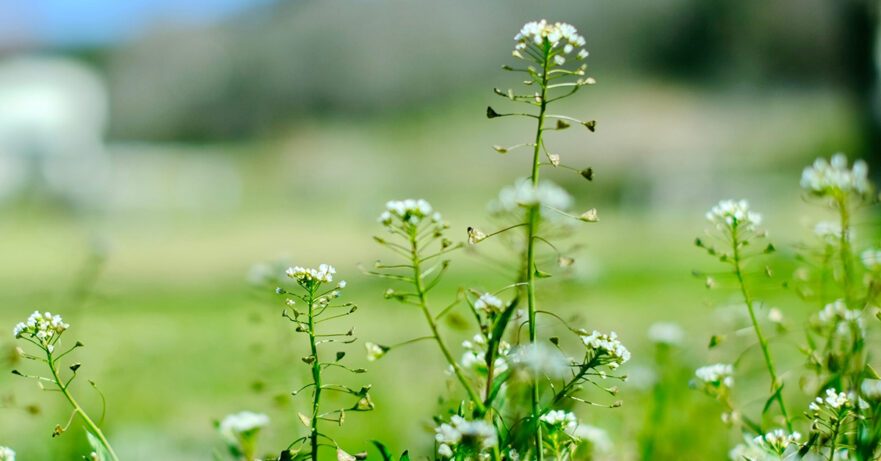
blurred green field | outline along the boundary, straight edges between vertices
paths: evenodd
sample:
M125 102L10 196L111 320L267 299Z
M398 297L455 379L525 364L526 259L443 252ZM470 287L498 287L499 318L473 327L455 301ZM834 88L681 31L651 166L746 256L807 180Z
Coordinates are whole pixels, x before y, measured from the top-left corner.
M485 105L498 103L487 90L447 103L365 121L336 117L312 120L264 139L226 145L140 145L159 157L172 179L178 163L210 156L226 159L240 175L240 199L233 207L217 209L183 208L173 193L152 209L73 213L38 195L5 207L0 225L0 341L5 359L0 367L0 442L14 445L21 459L74 459L90 450L78 424L59 438L50 438L53 426L67 422L69 412L57 394L39 392L34 383L11 375L11 368L38 371L34 363L15 363L11 328L36 308L61 313L72 326L64 340L81 340L87 345L72 358L83 363L81 377L95 380L107 397L106 431L125 460L206 460L220 445L211 421L242 409L268 413L273 420L261 447L276 452L302 430L295 413L307 404L286 394L302 384L307 370L300 361L306 343L280 315L282 299L248 284L247 274L256 262L283 260L302 265L332 264L349 284L345 297L361 306L357 314L337 323L343 328L354 323L360 341L348 350L354 364L363 363L363 339L388 344L422 334L420 313L381 297L388 284L360 275L356 265L388 257L370 238L381 229L374 221L388 198L424 197L445 215L457 240L464 240L468 225L493 229L483 210L500 188L526 173L526 153L495 154L489 145L517 143L526 136L524 123L489 121L482 116ZM686 387L692 367L729 357L730 351L705 351L713 325L721 325L717 307L737 303L723 277L717 290L709 293L691 270L721 270L692 243L705 226L703 213L719 199L746 197L764 215L773 240L787 256L793 243L808 235L817 214L799 198L798 183L801 167L814 158L856 145L851 106L842 98L822 91L703 91L659 83L635 83L612 80L560 111L599 120L598 134L568 131L550 141L568 164L593 167L597 177L591 184L563 170L542 173L570 188L582 208L598 207L601 222L580 226L568 242L582 246L571 269L542 282L539 303L587 329L616 330L635 357L623 370L634 378L621 387L622 409L580 408L576 412L587 422L607 428L617 447L613 459L633 459L651 405L648 388L655 353L644 332L654 321L677 321L688 331L686 346L674 352L672 408L654 432L659 438L657 459L722 459L736 436L720 422L718 405ZM373 383L376 412L350 415L338 436L350 452L369 448L369 440L379 439L400 451L408 447L420 460L431 453L430 419L448 382L439 353L427 344L415 344L368 365L369 373L344 379ZM477 254L460 250L445 285L436 290L436 306L445 305L459 286L494 288L508 282ZM808 313L793 294L784 292L773 299L794 325ZM93 412L100 413L100 401L83 378L75 389ZM789 278L792 266L783 264L773 281L756 281L762 292ZM92 284L93 248L95 240L107 253ZM757 350L751 349L744 369L761 371ZM458 345L465 333L448 329L449 344ZM799 343L795 331L779 344ZM788 368L798 369L799 357L789 357ZM207 182L220 193L229 184ZM591 393L591 398L611 403L614 399ZM124 157L140 155L117 145ZM487 241L493 255L501 246ZM754 385L766 385L760 372Z

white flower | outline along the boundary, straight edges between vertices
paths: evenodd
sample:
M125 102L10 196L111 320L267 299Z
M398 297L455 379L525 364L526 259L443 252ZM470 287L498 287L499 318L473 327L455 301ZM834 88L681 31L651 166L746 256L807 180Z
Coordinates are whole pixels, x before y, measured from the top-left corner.
M515 53L526 49L527 44L532 44L541 49L546 38L551 49L563 55L555 55L555 62L557 57L562 57L572 52L578 47L584 46L586 42L583 36L579 35L576 28L569 24L559 22L552 24L543 19L542 20L529 22L524 25L515 37L517 43L515 46ZM587 53L583 48L578 51L578 56ZM557 62L557 64L563 64L563 62Z
M301 267L299 266L291 267L286 270L286 274L291 278L296 280L300 283L310 283L316 281L326 283L332 282L333 276L336 272L335 268L326 264L321 264L318 269Z
M836 323L840 320L852 322L861 322L861 312L858 310L854 310L848 309L843 299L839 299L826 305L823 310L817 314L820 322L828 325Z
M463 341L462 346L468 350L463 355L461 361L463 368L474 369L479 372L486 374L488 371L486 364L487 341L480 333L474 336L472 341ZM511 350L510 344L504 341L500 341L498 345L498 349L496 358L493 363L493 367L496 373L500 373L508 370L508 363L507 358Z
M573 413L562 410L552 410L540 417L540 420L551 426L555 426L564 430L571 431L575 429L578 424L577 418Z
M365 346L367 353L367 361L374 361L382 357L388 350L388 348L371 342L365 342Z
M755 231L757 226L761 224L761 215L755 212L750 211L747 200L732 201L734 200L722 200L706 214L706 218L720 230L725 230L732 231L736 229L741 229L749 231Z
M539 376L547 376L552 378L556 378L565 376L569 370L569 361L561 353L558 349L552 348L542 343L529 343L518 347L510 355L510 361L515 364L524 367L533 374Z
M865 379L861 386L862 393L865 398L871 400L876 401L881 400L881 380Z
M11 448L4 446L0 446L0 461L15 461L15 457L16 453Z
M839 241L841 237L841 227L840 223L832 221L820 221L815 225L814 230L815 235L816 235L830 244L833 244Z
M676 345L681 343L684 336L684 331L678 324L667 322L659 322L650 326L648 330L648 336L651 341L655 343L671 345Z
M473 450L482 450L491 448L497 445L498 442L495 428L487 422L481 420L473 421L466 420L460 416L456 415L451 417L450 422L442 424L435 429L435 440L439 443L438 454L445 457L453 457L453 448L461 444Z
M562 211L570 209L573 203L572 197L562 188L550 181L543 181L534 187L528 178L522 178L512 186L507 186L500 191L498 199L490 203L488 207L491 214L498 214L515 211L536 206ZM558 212L550 216L559 216Z
M239 413L229 415L224 418L217 429L223 434L230 437L235 437L243 434L247 434L255 432L268 425L270 421L268 416L264 414L255 413L248 411L244 411Z
M838 409L844 406L851 406L852 402L849 398L847 394L843 392L837 393L835 389L826 389L826 396L824 400L826 404L832 408Z
M425 218L429 218L432 222L439 222L441 219L441 215L433 210L430 204L425 199L407 199L398 201L390 201L386 203L386 210L379 216L379 222L388 227L392 225L395 219L399 220L403 225L419 225Z
M868 249L863 251L861 255L861 259L863 263L866 268L872 270L876 270L881 269L881 250L875 249Z
M757 436L752 440L758 445L767 448L777 454L783 454L790 445L798 445L801 439L801 434L798 432L787 433L782 429L777 429L762 435Z
M47 342L55 336L61 334L71 326L63 321L61 315L54 315L49 312L44 312L34 311L25 322L19 323L14 327L13 332L16 338L19 338L26 335L32 336Z
M713 365L705 366L697 369L695 373L696 377L706 384L712 385L718 387L723 386L729 388L733 386L734 382L733 375L734 369L732 365L719 363Z
M852 169L848 169L847 157L841 153L836 153L828 163L825 158L818 158L814 163L803 170L800 186L817 195L829 195L837 192L850 193L865 196L871 195L872 187L868 177L868 168L865 162L861 160L854 162Z
M504 306L504 302L497 297L489 293L483 293L474 304L475 309L483 311L488 313L491 312L498 312L502 310Z
M611 368L614 369L626 362L630 359L631 355L627 348L618 340L616 332L611 332L607 335L594 330L591 334L582 334L581 338L586 347L593 352L594 359L599 361L601 365L607 365Z

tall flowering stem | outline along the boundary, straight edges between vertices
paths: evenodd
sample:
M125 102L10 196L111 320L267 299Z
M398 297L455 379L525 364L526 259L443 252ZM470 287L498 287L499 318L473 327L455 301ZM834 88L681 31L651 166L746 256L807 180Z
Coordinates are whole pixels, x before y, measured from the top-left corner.
M37 380L42 389L44 383L49 383L57 388L72 407L74 415L78 415L85 424L90 435L90 442L96 450L101 450L102 459L108 458L113 461L118 461L118 457L101 429L79 404L70 391L70 385L77 376L77 372L81 366L78 362L69 367L72 374L69 378L63 379L59 370L59 360L83 345L80 341L62 353L57 353L60 337L69 327L59 315L53 315L48 312L43 313L36 311L24 322L18 324L14 330L15 337L35 345L42 352L39 356L21 352L23 357L32 360L44 362L50 370L51 377L29 376L14 369L13 373L20 376ZM55 435L59 435L68 429L59 425L55 430Z
M517 102L524 102L538 107L538 114L499 114L490 107L486 110L489 118L511 115L525 116L537 119L529 181L533 189L538 188L542 151L546 153L550 165L557 167L560 163L559 156L548 152L543 139L548 106L552 102L572 95L582 86L593 83L592 79L578 79L573 82L550 85L552 79L576 75L584 75L585 65L575 70L568 70L562 67L570 53L574 53L575 59L585 59L587 51L579 48L586 42L571 25L560 23L551 24L542 21L527 23L515 38L517 42L513 56L538 65L538 70L531 65L526 69L514 69L505 65L506 70L527 72L530 76L529 85L538 84L540 89L532 96L517 96L510 90L503 92L497 89L496 93ZM541 219L540 201L527 209L525 277L528 313L528 331L530 343L536 343L536 245ZM537 459L542 461L542 425L537 423L541 414L539 375L534 375L531 387L531 420L536 423L535 446ZM596 122L583 122L564 116L557 116L558 122L556 129L566 129L569 125L564 120L573 120L593 131ZM569 92L550 99L549 91L556 88L567 88ZM508 149L495 147L498 152L506 153Z
M400 269L409 271L411 275L404 275L381 272L367 272L371 275L408 282L413 285L416 293L398 293L391 289L386 292L386 297L410 304L414 304L420 308L431 333L431 337L438 346L444 358L473 403L477 411L482 414L486 411L478 392L467 378L444 341L438 328L436 319L429 306L428 293L438 282L449 264L448 260L434 262L440 257L462 246L453 244L442 235L448 226L442 221L441 215L433 210L430 204L424 200L407 199L400 201L391 201L386 204L386 210L378 219L390 233L402 239L406 244L399 244L377 237L376 241L404 258L408 263L388 266L377 262L376 269ZM432 254L426 254L430 245L438 240L441 246ZM380 353L371 357L376 358L387 351L388 347L375 346ZM426 263L436 263L427 269L423 267ZM397 346L413 342L407 341ZM432 274L438 270L437 276Z
M730 244L731 253L725 252L720 256L720 260L731 264L742 296L746 305L771 381L772 398L777 401L788 430L792 431L791 423L782 394L782 384L778 378L767 340L759 324L755 312L753 299L749 291L744 277L743 264L746 257L742 250L749 245L750 241L764 237L764 232L758 229L761 222L761 215L749 210L748 204L745 200L737 201L726 200L713 207L711 211L706 214L707 218ZM774 251L773 245L768 244L763 252L767 253ZM715 250L709 249L710 253L716 255ZM699 247L702 243L698 240Z
M276 293L287 296L286 303L288 307L283 313L284 317L297 325L296 331L307 334L310 354L301 359L310 368L311 382L291 394L295 395L306 389L312 388L311 411L309 416L298 414L300 421L309 428L309 434L296 440L289 445L288 449L296 454L305 442L312 460L318 460L318 450L321 445L329 445L321 442L322 438L328 440L337 451L339 459L350 459L351 455L342 450L332 438L320 430L320 424L322 420L343 424L346 411L370 411L374 406L369 396L369 385L357 389L338 384L324 383L322 371L333 366L358 374L363 373L367 370L349 368L340 363L346 352L338 351L334 361L323 361L319 353L319 345L327 343L339 343L348 344L355 341L353 329L338 333L318 333L317 325L325 321L350 315L358 309L353 303L336 303L346 285L344 280L333 285L333 276L336 272L332 266L323 263L316 269L300 267L291 267L286 272L287 276L295 281L300 289L298 293L278 287ZM322 411L321 401L324 391L332 391L352 395L359 400L351 407ZM299 312L297 300L301 301L306 307L305 312Z

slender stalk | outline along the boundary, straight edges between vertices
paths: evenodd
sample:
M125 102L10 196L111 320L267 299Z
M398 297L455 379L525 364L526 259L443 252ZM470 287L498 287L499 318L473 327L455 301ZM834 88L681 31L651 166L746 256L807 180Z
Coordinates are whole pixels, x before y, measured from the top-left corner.
M764 358L772 383L772 390L778 403L785 421L788 431L792 433L792 427L780 389L781 384L779 383L776 372L770 352L767 340L762 332L754 311L752 298L748 290L743 277L739 250L740 242L738 241L736 227L732 229L733 255L733 261L735 273L744 301L747 306L753 327L763 353Z
M106 449L113 461L118 461L119 459L108 441L101 430L85 412L73 397L69 391L67 384L62 384L61 380L51 353L47 351L48 364L57 385L59 389L74 409L75 413L77 413Z
M312 460L318 461L318 428L320 401L322 386L320 372L320 362L318 357L315 331L314 312L315 295L313 287L310 287L308 298L308 318L309 338L312 357L312 374L314 386L313 403L313 408L311 422L311 430L310 437Z
M417 237L414 232L410 237L411 248L410 250L411 262L414 274L414 282L419 305L429 326L432 336L437 344L447 362L452 368L457 378L465 389L481 414L485 413L486 409L478 394L468 381L461 369L459 365L455 360L441 337L435 321L428 307L427 295L422 278L422 273L421 262L418 252L418 246Z
M536 306L535 283L535 241L540 218L538 206L533 206L529 211L527 231L527 250L526 273L527 289L529 341L534 344L536 340L536 327L535 316ZM534 187L538 184L543 127L547 105L546 96L547 96L548 68L550 56L550 45L546 38L543 47L543 60L541 83L540 110L538 115L531 175L531 182ZM536 455L536 461L543 461L542 438L542 426L538 423L539 413L539 383L538 376L533 376L531 387L531 416L536 425L535 439Z
M843 285L845 293L845 302L848 308L852 308L853 297L852 293L853 277L853 267L852 254L850 242L850 219L848 210L846 196L836 200L838 205L839 210L841 231L839 238L839 256L841 260L843 271Z

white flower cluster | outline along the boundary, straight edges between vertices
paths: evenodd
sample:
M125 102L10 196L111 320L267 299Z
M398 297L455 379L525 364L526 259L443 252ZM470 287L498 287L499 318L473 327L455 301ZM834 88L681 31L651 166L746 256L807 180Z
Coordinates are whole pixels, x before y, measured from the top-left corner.
M722 200L706 214L706 218L720 230L731 230L736 228L754 232L762 219L760 214L749 210L749 203L745 200Z
M588 56L588 52L582 48L586 42L583 36L579 35L576 28L570 24L558 22L551 24L544 19L526 23L515 37L517 44L515 45L514 56L522 58L522 51L526 50L527 46L531 43L541 48L546 38L554 55L554 62L559 65L566 63L566 56L573 52L576 48L580 48L576 54L576 59L583 59Z
M823 408L833 410L837 410L853 406L853 402L845 392L837 392L834 388L826 389L826 397L818 397L809 405L809 409L813 411L819 411Z
M619 341L615 332L604 334L594 330L590 335L582 334L581 338L586 347L593 352L594 359L599 359L601 365L608 365L610 369L615 369L630 359L631 355L627 348Z
M684 335L684 331L678 324L669 322L658 322L651 325L648 331L648 336L651 341L658 344L677 345L682 342Z
M436 428L435 438L438 443L438 453L441 457L450 458L454 457L454 448L460 445L464 445L470 450L480 451L494 447L498 442L495 427L484 421L468 421L460 416L456 415L451 417L450 423L445 423Z
M695 373L696 377L706 384L716 387L724 387L729 388L733 386L734 382L733 374L734 370L733 365L729 364L718 363L713 365L705 366L697 369Z
M489 293L483 293L474 304L475 309L488 313L499 312L505 307L504 302L499 298Z
M838 191L845 193L854 193L858 195L871 195L872 186L868 178L868 168L866 163L860 159L853 163L852 169L848 169L847 157L841 153L836 153L829 162L823 158L818 158L814 163L803 170L800 186L817 195L825 195L832 194Z
M434 222L440 222L442 218L441 214L437 212L433 212L431 205L424 199L407 199L399 201L390 201L386 203L386 210L380 216L378 221L385 226L390 226L394 223L394 218L398 218L402 223L413 225L417 225L421 223L424 218L429 217Z
M16 453L11 448L4 446L0 446L0 461L15 461L15 457Z
M861 312L858 310L854 310L848 309L843 299L839 299L826 305L823 310L818 313L818 318L821 323L829 325L838 323L838 321L843 320L849 322L856 322L861 323Z
M336 272L335 268L327 264L322 264L317 268L319 269L299 267L300 266L291 267L286 270L286 274L291 278L296 280L301 283L311 282L315 281L325 283L332 282L333 276ZM341 288L345 285L341 283Z
M19 323L15 326L13 331L16 339L26 335L34 336L41 340L47 341L55 336L62 334L71 325L64 323L60 315L54 315L49 312L43 312L35 311L25 322Z
M762 435L756 436L753 440L758 445L768 449L777 454L781 454L786 451L790 445L798 445L801 439L801 434L798 432L787 433L782 429L777 429Z
M578 423L576 416L573 413L562 410L552 410L540 416L540 420L552 426L568 431L572 431L577 427Z
M869 379L865 379L862 383L861 388L862 394L866 399L877 402L877 401L881 400L881 380Z
M840 240L842 231L840 223L832 221L822 221L815 224L814 231L815 235L826 241L828 244L835 244Z
M487 372L486 361L487 342L483 335L476 334L471 341L463 341L462 346L468 350L464 353L461 361L463 367L476 370L485 373ZM497 357L493 363L493 367L496 373L502 373L508 369L507 357L511 350L511 345L504 341L500 341L498 346Z
M251 433L260 429L268 425L270 421L267 415L248 411L244 411L239 413L229 415L224 418L219 425L218 430L223 434L227 436L234 436Z
M509 360L511 363L524 368L533 375L554 378L559 378L567 375L569 371L572 360L565 357L557 348L553 348L542 343L527 343L516 348L509 356Z
M522 178L512 186L507 186L500 191L498 199L490 203L489 208L490 213L497 214L518 210L524 207L542 206L557 210L568 210L573 205L573 199L564 189L550 181L543 181L534 187L528 178Z
M881 269L881 250L872 248L866 250L861 253L861 259L865 267L870 270L877 270Z

